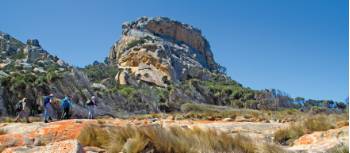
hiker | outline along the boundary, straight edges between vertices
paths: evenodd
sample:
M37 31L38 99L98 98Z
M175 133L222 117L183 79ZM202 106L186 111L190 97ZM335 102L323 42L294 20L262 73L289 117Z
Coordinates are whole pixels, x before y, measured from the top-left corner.
M71 105L71 102L68 96L65 96L64 99L61 100L61 107L63 111L61 119L69 119L69 113Z
M16 110L18 113L17 118L16 116L15 122L18 122L20 118L25 118L27 123L30 123L29 118L29 116L30 110L28 106L28 102L26 98L23 98L23 99L19 101L16 105Z
M87 101L88 115L88 119L93 119L94 117L95 110L96 104L96 98L97 97L93 96Z
M53 111L51 103L53 102L53 99L54 97L52 93L48 96L45 96L44 99L44 122L47 123L48 123L48 120L52 121L52 111Z

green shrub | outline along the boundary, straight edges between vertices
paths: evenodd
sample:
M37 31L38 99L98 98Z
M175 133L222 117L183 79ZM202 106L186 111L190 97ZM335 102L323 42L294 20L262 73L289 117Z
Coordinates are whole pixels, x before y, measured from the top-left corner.
M118 70L116 67L107 65L105 64L91 64L93 65L89 65L82 69L88 77L92 82L100 82L104 79L109 78L113 79L117 74Z
M135 92L136 94L137 89L131 86L120 86L118 90L118 91L121 95L125 97L129 97L133 95Z

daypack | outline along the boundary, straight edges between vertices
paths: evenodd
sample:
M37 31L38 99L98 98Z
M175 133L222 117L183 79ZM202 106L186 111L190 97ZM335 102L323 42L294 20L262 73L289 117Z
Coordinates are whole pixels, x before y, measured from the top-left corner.
M62 107L62 108L66 109L64 108L69 108L70 106L70 104L68 100L63 100Z
M44 99L44 106L46 106L46 104L50 103L50 97L49 96L45 96Z
M89 99L86 103L88 106L93 105L94 105L93 101Z
M15 105L15 110L18 112L22 110L23 108L23 102L21 101L19 102Z

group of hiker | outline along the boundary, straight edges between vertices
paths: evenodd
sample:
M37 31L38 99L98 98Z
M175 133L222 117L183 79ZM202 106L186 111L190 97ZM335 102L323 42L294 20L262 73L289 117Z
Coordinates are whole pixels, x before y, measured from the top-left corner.
M53 94L51 94L47 96L44 96L43 101L43 119L45 123L48 123L49 121L53 121L53 112L55 107L53 107L54 102L54 98L55 98ZM26 98L22 98L16 105L16 111L18 114L15 120L16 122L23 118L29 123L30 107L28 104L28 99ZM70 111L72 107L72 102L69 96L65 96L64 98L60 100L60 108L62 113L59 119L69 119L70 117ZM88 114L88 119L93 119L95 114L95 108L97 105L96 97L92 96L86 103Z

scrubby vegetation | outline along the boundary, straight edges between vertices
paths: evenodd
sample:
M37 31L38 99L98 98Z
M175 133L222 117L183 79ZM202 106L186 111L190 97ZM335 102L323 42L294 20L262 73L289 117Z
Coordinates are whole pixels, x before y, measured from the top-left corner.
M281 144L286 145L290 145L294 143L292 142L304 134L311 133L317 131L326 131L330 129L336 128L338 122L348 121L348 118L344 114L338 115L335 114L327 116L323 114L318 114L320 115L312 116L307 116L301 121L294 123L288 127L283 129L280 129L274 133L274 141ZM343 125L338 123L338 127L342 127Z
M35 93L39 93L46 94L50 91L49 88L50 83L54 82L62 78L63 78L64 72L60 72L50 71L47 73L38 74L28 73L14 73L5 78L1 78L0 81L1 86L6 90L4 90L5 106L9 114L15 114L15 110L14 106L22 97L26 97L32 102L35 100L38 95L35 95ZM31 113L38 112L38 107L33 105L35 105L35 103L31 103L32 108L33 112Z
M227 133L211 129L206 130L198 128L188 129L190 128L172 127L168 129L157 126L153 126L133 127L129 126L117 128L102 127L97 125L87 125L82 131L78 139L79 139L80 143L86 146L96 146L107 149L110 153L125 152L133 153L142 152L170 152L174 153L191 152L242 152L246 153L265 152L269 152L273 150L276 152L285 152L280 148L270 144L258 144L246 136L240 135L232 136Z
M100 63L96 61L93 64L89 65L88 65L82 69L88 77L89 78L91 82L101 83L104 79L109 79L107 78L113 79L116 75L118 71L114 66L108 65L104 63Z
M200 104L186 103L181 106L181 111L185 114L178 114L179 117L184 119L189 119L187 118L194 119L199 119L216 120L220 120L226 118L230 118L235 121L236 117L240 116L244 118L249 119L252 121L261 121L266 120L268 119L266 115L260 111L248 109L237 109L228 107L211 105L204 104Z

